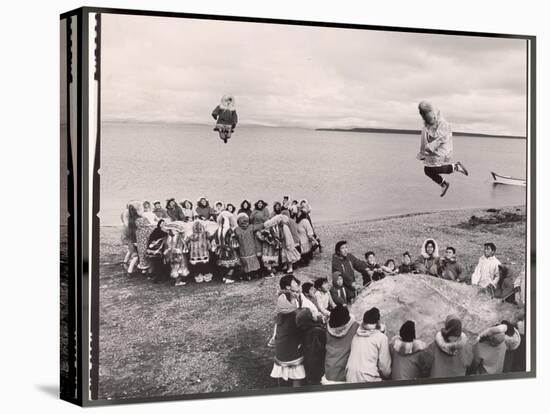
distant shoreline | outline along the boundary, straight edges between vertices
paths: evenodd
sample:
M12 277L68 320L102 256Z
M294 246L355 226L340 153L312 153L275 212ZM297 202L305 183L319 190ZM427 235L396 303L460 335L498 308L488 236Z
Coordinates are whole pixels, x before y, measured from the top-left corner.
M419 135L422 132L419 130L399 129L379 128L317 128L316 131L350 132L369 133L376 133L399 134ZM453 136L474 137L496 138L515 139L525 139L527 138L522 136L508 135L486 134L479 133L457 132L453 132Z
M239 123L241 127L264 128L288 128L304 130L343 132L376 133L396 134L419 135L421 131L412 129L375 128L318 128L314 129L301 126L283 126L256 124ZM159 121L131 120L105 119L101 123L110 124L117 124L121 125L128 124L170 125L192 125L197 126L210 127L211 124L191 122L175 121ZM453 132L453 136L475 137L494 138L517 139L527 139L523 136L476 133L462 132Z

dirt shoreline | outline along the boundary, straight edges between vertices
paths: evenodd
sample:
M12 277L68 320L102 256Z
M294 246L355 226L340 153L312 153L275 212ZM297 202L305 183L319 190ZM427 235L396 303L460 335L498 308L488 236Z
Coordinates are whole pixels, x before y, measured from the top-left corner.
M100 249L100 379L99 394L101 398L123 398L188 394L225 391L240 391L273 387L277 385L269 376L272 365L273 349L266 347L266 342L272 331L275 312L275 297L280 277L225 285L217 281L207 284L192 284L177 288L169 283L154 284L142 276L128 276L120 264L124 254L119 228L103 226L101 230ZM497 257L518 275L525 263L526 222L524 206L501 207L494 212L481 208L409 214L349 223L319 224L316 229L323 242L323 253L317 255L308 267L296 269L295 275L302 281L330 276L330 262L336 240L348 240L350 252L361 258L366 250L374 250L380 263L391 257L399 262L404 251L409 251L414 258L419 254L422 242L429 237L434 238L443 250L448 244L456 248L458 257L469 272L473 271L486 241L497 245Z

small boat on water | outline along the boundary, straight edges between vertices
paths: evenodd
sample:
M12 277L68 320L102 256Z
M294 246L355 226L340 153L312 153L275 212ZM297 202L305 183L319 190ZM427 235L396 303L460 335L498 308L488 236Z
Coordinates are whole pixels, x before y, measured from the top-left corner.
M494 184L502 184L520 186L526 186L526 180L524 179L516 178L508 176L501 175L494 172L491 172L494 182Z

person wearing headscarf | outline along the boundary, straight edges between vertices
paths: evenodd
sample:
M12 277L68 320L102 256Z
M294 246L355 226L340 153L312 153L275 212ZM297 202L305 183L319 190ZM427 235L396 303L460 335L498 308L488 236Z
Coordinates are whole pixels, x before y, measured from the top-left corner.
M354 318L346 307L340 304L333 309L330 314L326 335L326 340L324 368L325 373L321 380L322 385L341 384L346 383L346 367L350 353L352 341L359 327L359 323Z
M238 122L238 116L235 107L235 99L231 94L222 96L220 104L214 109L211 115L216 121L214 131L218 131L221 139L226 143L235 129Z
M451 126L441 115L439 110L434 105L427 101L423 101L418 104L418 109L424 123L421 133L421 139L420 150L416 158L425 164L424 171L425 175L431 179L441 187L441 197L445 195L449 187L449 182L444 179L440 174L451 174L456 171L468 176L468 172L461 162L451 163L453 147Z
M379 382L391 375L391 359L387 335L385 335L385 326L380 323L380 312L375 306L365 312L362 325L357 330L351 344L351 349L346 368L346 382L350 383L371 382Z
M234 216L229 211L221 211L217 218L218 228L214 234L212 242L212 250L217 257L217 264L222 273L222 280L227 284L234 282L233 275L234 269L239 263L238 248L239 246L237 237L234 231L236 224Z
M421 273L432 275L437 277L439 272L439 266L440 260L438 247L437 242L433 239L430 238L425 240L423 244L421 249L421 253L416 260L414 266L416 272Z
M429 378L443 378L450 377L465 376L473 360L472 346L470 344L466 335L462 329L462 323L458 316L454 315L450 315L446 318L444 327L436 333L434 341L428 347L422 355L424 365L429 373Z
M392 371L391 378L394 380L407 380L420 378L424 372L423 362L421 357L423 352L427 347L426 343L416 337L415 322L408 320L401 327L398 335L394 336L390 341L390 350L392 358Z

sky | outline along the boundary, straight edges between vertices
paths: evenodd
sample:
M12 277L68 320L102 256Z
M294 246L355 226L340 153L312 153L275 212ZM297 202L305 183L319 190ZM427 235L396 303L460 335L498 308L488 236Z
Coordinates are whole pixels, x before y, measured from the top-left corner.
M258 23L229 22L163 17L111 15L102 15L102 119L107 121L128 120L164 122L212 123L211 112L224 94L234 94L240 124L313 128L338 128L367 127L420 129L421 123L417 108L418 102L425 99L433 102L456 131L525 136L526 114L526 40L298 26Z

